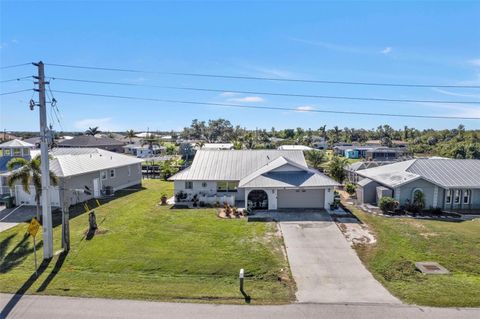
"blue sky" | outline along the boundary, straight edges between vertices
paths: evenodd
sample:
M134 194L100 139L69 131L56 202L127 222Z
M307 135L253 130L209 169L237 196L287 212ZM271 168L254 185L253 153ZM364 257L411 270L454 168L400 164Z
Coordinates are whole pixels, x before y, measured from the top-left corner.
M0 1L0 62L2 66L41 60L52 63L113 67L172 72L210 73L247 76L376 82L480 85L480 2L242 2L189 2L65 1L51 2L29 1ZM274 111L122 100L54 93L61 113L60 126L54 116L51 121L57 130L83 130L90 126L98 126L104 130L177 130L189 125L193 118L204 120L222 117L246 128L317 128L323 125L344 127L373 128L384 123L400 129L404 126L423 128L452 128L463 122L467 128L480 128L480 120L443 120L341 115L301 112L310 109L480 117L480 105L370 102L263 96L259 95L179 91L165 89L77 83L51 80L51 89L183 100L296 108L300 111ZM480 89L453 89L374 87L218 79L67 69L46 65L46 76L161 85L200 87L226 90L242 90L308 94L465 101L480 101ZM0 97L0 130L38 130L38 114L27 109L32 94L28 92ZM35 74L33 66L0 70L2 80ZM6 92L33 87L30 81L1 83L0 92Z

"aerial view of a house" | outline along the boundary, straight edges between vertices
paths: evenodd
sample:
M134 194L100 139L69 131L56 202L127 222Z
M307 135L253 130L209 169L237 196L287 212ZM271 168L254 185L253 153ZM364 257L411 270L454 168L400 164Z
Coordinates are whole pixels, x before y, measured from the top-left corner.
M171 177L174 182L175 195L181 193L185 194L184 201L191 201L194 196L198 196L200 200L211 203L218 202L222 204L226 201L231 205L273 210L285 208L324 208L333 202L333 189L340 184L323 174L308 167L302 151L280 150L222 150L218 151L210 150L198 150L191 166Z

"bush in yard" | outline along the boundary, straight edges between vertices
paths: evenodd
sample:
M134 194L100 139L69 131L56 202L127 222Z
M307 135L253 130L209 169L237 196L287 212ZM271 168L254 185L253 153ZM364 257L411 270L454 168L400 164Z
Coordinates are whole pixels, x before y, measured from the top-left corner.
M351 196L355 194L356 192L356 185L355 185L351 183L347 183L345 186L345 191Z
M392 197L385 196L381 198L379 202L379 206L383 213L394 211L394 209L398 206L398 202L393 199Z

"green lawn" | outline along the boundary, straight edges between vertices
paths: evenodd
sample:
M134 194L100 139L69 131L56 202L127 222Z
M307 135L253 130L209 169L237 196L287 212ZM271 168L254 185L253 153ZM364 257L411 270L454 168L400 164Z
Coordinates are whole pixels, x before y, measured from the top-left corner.
M370 226L377 236L377 245L358 245L355 249L366 266L381 283L395 295L406 302L420 305L462 307L480 306L480 219L459 223L417 220L406 218L387 218L368 214L351 206L348 206L357 217ZM419 261L436 261L451 271L451 275L423 275L416 271L413 263Z
M294 300L294 286L287 262L282 253L282 240L276 232L276 226L272 223L248 223L244 220L220 220L213 209L175 210L157 205L162 193L173 194L172 183L147 180L143 182L146 189L125 196L107 203L96 210L99 227L105 233L88 240L83 237L88 225L88 217L85 213L71 220L71 250L63 262L56 256L36 280L29 280L33 270L32 238L24 236L27 226L23 224L0 234L0 292L16 292L23 284L27 293L36 293L60 295L140 299L229 303L243 303L244 299L238 290L238 273L240 268L245 268L247 277L245 284L247 293L251 295L253 303L286 303ZM60 226L54 232L55 248L59 250Z

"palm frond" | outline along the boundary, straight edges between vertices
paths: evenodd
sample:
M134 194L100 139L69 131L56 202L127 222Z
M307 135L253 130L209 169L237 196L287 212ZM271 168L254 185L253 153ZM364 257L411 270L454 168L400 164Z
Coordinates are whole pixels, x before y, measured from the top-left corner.
M58 186L59 182L59 178L58 177L54 172L50 170L49 172L50 178L50 184L54 186Z
M11 189L12 188L14 187L16 182L19 180L25 192L30 193L29 185L30 179L30 174L28 170L22 169L20 170L14 171L8 178L8 185Z
M7 169L10 171L12 171L20 167L21 167L25 166L29 164L29 161L23 158L12 158L7 164Z

